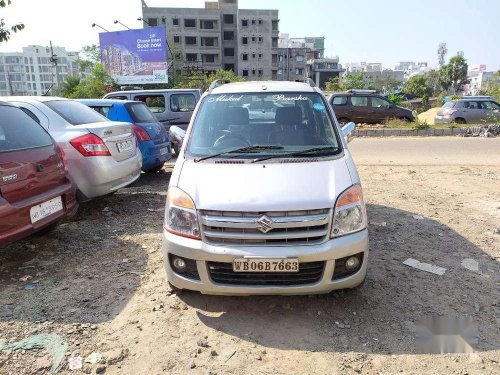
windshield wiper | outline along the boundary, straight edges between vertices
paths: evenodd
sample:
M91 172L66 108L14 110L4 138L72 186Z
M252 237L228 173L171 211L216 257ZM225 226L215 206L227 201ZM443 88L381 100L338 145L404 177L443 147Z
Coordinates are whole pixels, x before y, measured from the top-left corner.
M196 159L194 159L194 162L200 162L209 159L218 157L222 155L234 153L248 153L255 152L263 150L279 150L284 148L282 146L270 145L255 145L253 146L248 146L239 148L232 150L221 152L216 154L203 157Z
M276 158L287 158L300 156L309 154L310 153L324 151L335 151L339 150L339 147L335 146L326 146L322 147L317 147L304 150L291 153L287 154L280 154L268 156L265 157L252 160L252 163L260 162L263 161Z

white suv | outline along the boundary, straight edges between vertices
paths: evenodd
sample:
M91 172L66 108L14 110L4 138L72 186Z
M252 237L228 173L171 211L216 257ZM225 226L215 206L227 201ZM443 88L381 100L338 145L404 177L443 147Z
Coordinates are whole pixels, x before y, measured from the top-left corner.
M332 109L321 91L311 83L285 82L255 82L224 84L216 80L202 97L195 110L169 184L163 235L168 282L174 288L195 290L207 294L249 295L254 294L303 294L322 293L337 289L353 288L363 283L367 271L368 249L367 218L359 176L347 146L347 139L355 129L352 122L340 129Z

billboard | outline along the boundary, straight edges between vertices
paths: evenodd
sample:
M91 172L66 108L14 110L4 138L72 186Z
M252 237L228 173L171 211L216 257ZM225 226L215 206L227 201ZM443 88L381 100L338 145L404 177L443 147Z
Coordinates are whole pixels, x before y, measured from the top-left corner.
M101 60L107 73L120 85L158 83L168 83L166 27L152 27L152 28L128 30L113 32L99 33Z

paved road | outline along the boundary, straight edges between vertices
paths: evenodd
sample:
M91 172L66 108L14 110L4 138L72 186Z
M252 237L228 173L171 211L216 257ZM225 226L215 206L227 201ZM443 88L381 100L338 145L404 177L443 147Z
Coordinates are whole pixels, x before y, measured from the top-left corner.
M500 138L473 138L451 137L396 137L392 138L355 138L349 145L356 163L360 165L485 165L500 166Z

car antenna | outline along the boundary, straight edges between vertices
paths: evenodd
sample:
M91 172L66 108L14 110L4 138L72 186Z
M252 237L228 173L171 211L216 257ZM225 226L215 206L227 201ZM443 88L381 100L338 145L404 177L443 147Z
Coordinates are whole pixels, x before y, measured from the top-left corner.
M54 85L54 83L52 83L45 93L41 95L44 96L48 96L49 91L50 92Z

